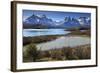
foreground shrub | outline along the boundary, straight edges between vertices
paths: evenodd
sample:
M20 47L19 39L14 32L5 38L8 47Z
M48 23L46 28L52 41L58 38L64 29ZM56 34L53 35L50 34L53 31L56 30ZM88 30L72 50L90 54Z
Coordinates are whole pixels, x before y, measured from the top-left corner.
M27 52L27 56L32 58L33 61L36 61L38 58L38 51L35 45L34 44L30 44L27 49L26 52Z

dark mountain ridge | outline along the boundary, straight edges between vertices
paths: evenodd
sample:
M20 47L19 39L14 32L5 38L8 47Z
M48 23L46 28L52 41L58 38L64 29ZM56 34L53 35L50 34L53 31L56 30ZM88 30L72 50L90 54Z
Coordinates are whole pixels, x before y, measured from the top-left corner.
M72 18L70 16L68 17L64 17L66 18L62 21L57 22L47 17L46 15L38 16L34 14L33 15L29 17L23 21L23 28L26 29L28 28L29 30L29 28L34 29L44 29L57 28L64 28L68 29L73 28L90 28L91 20L90 19L86 17Z

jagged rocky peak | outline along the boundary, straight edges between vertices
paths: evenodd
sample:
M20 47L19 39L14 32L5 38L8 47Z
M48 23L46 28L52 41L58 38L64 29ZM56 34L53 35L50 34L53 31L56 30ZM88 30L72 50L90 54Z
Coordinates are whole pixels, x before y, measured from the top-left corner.
M83 23L86 19L86 17L79 17L80 21L83 21Z
M74 27L86 26L86 27L90 26L91 22L91 21L90 17L82 17L74 18L76 17L67 16L61 21L57 22L54 20L51 19L53 18L47 18L49 17L44 14L42 15L37 15L33 13L31 16L26 19L23 23L24 23L24 27L27 28L37 28L39 25L39 28L45 28L43 27L48 28L68 28L66 27L71 28L69 27L73 28L71 27L75 28Z
M44 14L40 17L44 18L47 18L45 14Z
M67 21L65 22L70 21L71 21L71 17L70 16L66 16L68 17L65 17L64 21Z
M34 12L32 15L33 16L35 16Z
M64 17L66 18L63 20L68 21L68 17Z
M81 17L77 20L79 20L80 24L85 25L90 25L91 23L91 19L88 17Z
M33 13L29 18L32 17L30 18L34 17L32 18L37 17L39 17Z
M86 19L88 17L79 17L79 19Z

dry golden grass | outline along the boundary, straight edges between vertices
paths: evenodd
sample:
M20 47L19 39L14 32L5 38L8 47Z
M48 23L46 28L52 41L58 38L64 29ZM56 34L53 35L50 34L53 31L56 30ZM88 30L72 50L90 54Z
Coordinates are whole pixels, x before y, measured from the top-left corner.
M69 47L57 48L44 51L39 50L34 50L34 48L33 46L33 51L31 48L29 52L29 48L27 52L29 55L28 54L26 58L24 55L23 61L26 62L38 62L47 61L51 61L66 60L75 60L90 59L91 57L91 51L90 44L86 44L88 45L83 45L75 47L71 47L73 48ZM35 52L33 54L31 53L30 55L30 52ZM36 49L36 46L35 48Z

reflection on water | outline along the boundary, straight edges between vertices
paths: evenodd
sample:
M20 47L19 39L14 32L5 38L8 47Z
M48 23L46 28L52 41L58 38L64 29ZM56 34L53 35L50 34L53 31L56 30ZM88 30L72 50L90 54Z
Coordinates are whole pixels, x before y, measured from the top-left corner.
M61 35L71 33L68 31L63 31L66 29L23 29L23 36L26 37L41 36L42 35Z
M43 43L37 44L37 48L43 50L53 49L57 48L68 47L73 47L81 45L90 44L90 38L88 37L82 37L76 36L72 36L68 37L70 36L64 37L65 36L61 37L55 40Z
M73 47L81 45L90 44L90 38L89 37L77 36L61 36L63 37L59 37L59 38L55 40L42 43L36 45L37 48L43 50L53 49L57 48L68 47ZM23 29L23 36L26 37L43 36L41 35L61 35L70 33L70 31L65 31L65 29Z

